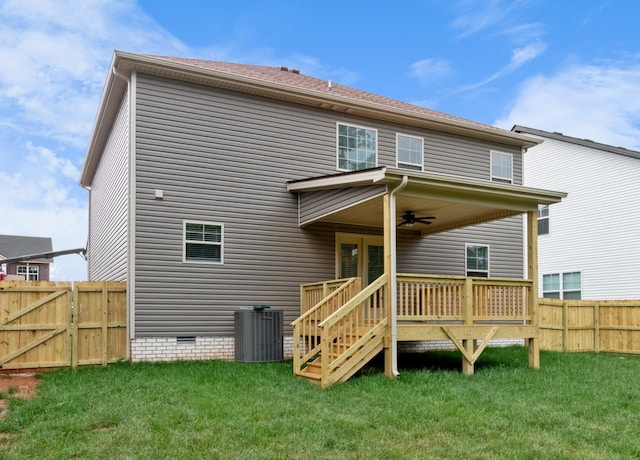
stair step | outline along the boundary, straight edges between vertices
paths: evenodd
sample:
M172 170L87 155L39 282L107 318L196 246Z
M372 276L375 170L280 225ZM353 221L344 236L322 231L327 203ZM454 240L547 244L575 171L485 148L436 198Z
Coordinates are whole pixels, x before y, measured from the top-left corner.
M310 373L315 373L320 374L321 372L321 362L309 362L311 363L307 363L306 367L302 370Z
M301 371L298 375L299 375L313 381L320 381L321 377L321 374L319 373L307 372L305 367L305 370Z

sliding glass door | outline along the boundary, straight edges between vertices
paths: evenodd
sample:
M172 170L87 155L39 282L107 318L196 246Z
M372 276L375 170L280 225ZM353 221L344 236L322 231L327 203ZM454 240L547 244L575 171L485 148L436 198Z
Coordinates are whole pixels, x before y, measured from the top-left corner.
M364 285L367 285L384 273L384 249L382 236L338 233L336 236L336 270L338 278L361 277Z

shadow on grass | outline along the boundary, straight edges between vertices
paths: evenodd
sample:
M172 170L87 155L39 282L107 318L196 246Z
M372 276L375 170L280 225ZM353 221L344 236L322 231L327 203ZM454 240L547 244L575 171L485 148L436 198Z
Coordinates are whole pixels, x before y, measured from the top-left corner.
M457 350L433 350L422 352L407 352L398 354L398 371L439 371L462 372L462 354ZM519 346L499 348L487 348L475 363L475 372L485 369L498 368L516 369L528 367L527 349ZM384 372L384 357L382 352L363 369L363 373Z

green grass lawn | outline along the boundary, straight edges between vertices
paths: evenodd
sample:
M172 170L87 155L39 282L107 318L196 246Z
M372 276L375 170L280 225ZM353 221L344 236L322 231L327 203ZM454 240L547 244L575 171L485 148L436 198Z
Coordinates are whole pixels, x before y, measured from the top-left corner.
M375 366L347 382L325 390L292 376L291 363L248 364L216 361L139 364L122 363L104 368L89 368L43 373L36 398L25 400L10 398L8 415L0 424L0 431L10 435L0 440L0 458L108 458L173 459L206 458L410 459L414 458L507 459L573 458L582 459L640 459L640 357L605 354L573 354L541 352L541 370L528 369L526 348L486 349L476 366L475 376L461 375L459 352L435 352L400 356L400 380L387 379Z

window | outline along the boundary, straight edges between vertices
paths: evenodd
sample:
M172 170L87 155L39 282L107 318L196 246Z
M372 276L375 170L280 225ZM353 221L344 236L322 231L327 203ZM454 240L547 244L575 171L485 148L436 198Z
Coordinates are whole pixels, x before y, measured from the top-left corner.
M399 168L423 171L423 139L419 137L398 134L396 135L397 157L397 167Z
M17 268L17 275L23 276L25 280L32 281L39 281L39 267L35 266L19 265Z
M563 299L581 299L581 272L570 272L568 273L563 273L563 281L562 285L563 291Z
M543 275L543 297L548 298L561 299L581 299L581 272L567 272L560 274L549 274Z
M491 180L494 181L506 183L512 183L512 155L510 154L493 151L491 153Z
M183 257L185 262L216 263L223 263L223 226L220 224L192 221L184 221L184 253Z
M338 124L338 143L337 166L338 170L353 171L376 167L377 165L377 130L373 129L342 124Z
M538 235L545 235L549 234L549 205L538 205Z
M484 245L466 244L466 276L477 277L489 277L489 247Z
M550 274L546 275L543 275L543 297L547 298L560 299L560 278L559 274Z

